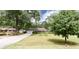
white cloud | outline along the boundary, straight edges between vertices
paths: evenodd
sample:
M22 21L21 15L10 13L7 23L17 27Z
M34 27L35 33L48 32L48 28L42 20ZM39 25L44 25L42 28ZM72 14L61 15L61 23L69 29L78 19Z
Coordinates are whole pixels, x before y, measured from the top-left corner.
M35 23L35 20L32 16L31 21L33 23Z
M54 10L51 10L53 11L47 11L41 18L40 22L46 21L45 20L46 18L52 14L58 11Z

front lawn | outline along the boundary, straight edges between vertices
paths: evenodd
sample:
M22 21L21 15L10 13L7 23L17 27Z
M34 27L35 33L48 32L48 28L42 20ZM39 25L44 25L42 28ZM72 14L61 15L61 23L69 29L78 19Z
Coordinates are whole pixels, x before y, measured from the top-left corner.
M53 48L79 48L79 38L78 38L75 36L69 36L69 38L66 46L64 43L64 38L63 38L60 36L56 36L50 33L51 34L47 33L42 33L40 34L34 34L29 37L24 39L21 41L14 44L10 45L4 48L7 49L7 48L14 49L19 49L30 48L34 49L32 48L48 48L46 49Z

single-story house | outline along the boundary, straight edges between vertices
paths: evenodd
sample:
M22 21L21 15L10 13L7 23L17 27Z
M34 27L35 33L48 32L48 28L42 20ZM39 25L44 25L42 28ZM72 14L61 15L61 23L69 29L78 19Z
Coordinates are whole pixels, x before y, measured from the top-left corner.
M16 30L15 28L7 27L0 27L0 35L11 35L15 34Z
M44 28L36 28L35 27L34 32L47 32L48 30Z

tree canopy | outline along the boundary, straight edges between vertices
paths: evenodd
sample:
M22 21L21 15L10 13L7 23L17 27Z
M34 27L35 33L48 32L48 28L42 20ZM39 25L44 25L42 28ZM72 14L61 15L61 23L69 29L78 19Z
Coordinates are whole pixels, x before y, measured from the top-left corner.
M0 10L0 26L6 27L7 26L15 27L17 30L21 29L25 29L25 30L32 27L36 26L37 22L40 20L40 16L39 11L35 10ZM31 20L32 16L35 20L35 21L34 25Z
M79 12L77 12L73 10L62 10L57 14L53 15L51 18L52 19L51 24L51 31L56 35L62 35L62 37L65 37L65 44L67 40L67 39L69 36L70 35L79 35ZM48 19L50 20L50 18Z

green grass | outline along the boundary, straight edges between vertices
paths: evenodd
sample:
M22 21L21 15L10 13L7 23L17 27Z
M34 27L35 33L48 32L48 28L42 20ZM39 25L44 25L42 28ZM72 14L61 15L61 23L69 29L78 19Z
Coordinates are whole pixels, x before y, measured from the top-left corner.
M19 49L32 48L33 49L34 48L38 49L38 48L42 49L41 48L45 49L45 48L49 49L50 48L63 48L61 49L67 48L65 49L70 48L79 48L79 38L78 38L75 36L69 36L69 38L67 42L67 45L64 44L64 38L63 38L60 36L56 36L50 33L51 34L47 33L42 33L38 34L35 34L30 36L30 37L23 39L23 40L11 45L10 45L4 48L7 49L7 48L10 49Z

